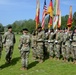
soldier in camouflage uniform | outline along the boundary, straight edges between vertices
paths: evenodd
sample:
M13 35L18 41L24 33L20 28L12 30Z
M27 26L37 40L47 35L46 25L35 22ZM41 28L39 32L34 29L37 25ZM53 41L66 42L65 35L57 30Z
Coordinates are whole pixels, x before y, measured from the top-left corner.
M43 48L44 36L44 31L42 31L42 27L38 27L38 31L37 40L37 57L39 58L39 62L42 63L44 58L44 53Z
M6 62L9 63L10 63L12 57L14 45L16 41L15 40L15 36L13 32L12 31L12 27L10 26L8 26L8 31L6 32L5 33L3 37L3 43L5 47L6 51Z
M20 51L21 57L22 66L21 70L27 70L28 66L28 60L30 49L29 42L30 44L30 37L28 33L28 29L24 28L26 29L23 29L23 34L20 38L20 43L18 47Z
M65 43L66 55L66 60L67 62L70 56L70 35L69 30L66 30L65 35L64 33L65 39Z
M44 56L45 60L47 58L48 54L49 50L48 52L48 40L50 31L49 33L48 29L45 29L44 34L44 38L45 42L43 44Z
M62 46L61 50L64 61L66 61L66 51L65 44L66 40L65 35L66 37L65 32L65 30L63 30L62 35L63 35L62 38L63 42L62 40Z
M54 54L54 46L55 34L53 29L52 29L50 34L49 35L48 44L49 42L48 46L49 56L51 58L53 58Z
M60 49L62 40L61 37L60 29L58 29L56 33L56 35L54 47L55 55L58 60L60 57Z
M0 59L1 57L2 50L3 48L2 39L2 35L0 33Z
M32 51L33 55L33 59L36 59L37 55L37 42L36 44L37 39L37 35L35 31L34 31L32 35L31 42Z
M71 47L71 51L74 62L76 65L76 28L75 28L72 34L71 40L72 39Z

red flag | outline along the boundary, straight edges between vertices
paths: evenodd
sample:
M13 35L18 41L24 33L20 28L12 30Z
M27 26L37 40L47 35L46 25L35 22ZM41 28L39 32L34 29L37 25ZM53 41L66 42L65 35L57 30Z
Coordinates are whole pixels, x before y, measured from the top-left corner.
M36 12L36 18L35 16L36 26L36 30L38 28L39 22L40 10L40 2L41 1L37 0Z
M57 15L60 15L60 0L57 0Z
M72 6L70 6L70 11L67 23L67 26L70 27L72 26Z
M41 24L42 28L43 29L44 29L45 23L45 17L47 9L46 4L46 0L44 0L44 4L42 17L42 26Z

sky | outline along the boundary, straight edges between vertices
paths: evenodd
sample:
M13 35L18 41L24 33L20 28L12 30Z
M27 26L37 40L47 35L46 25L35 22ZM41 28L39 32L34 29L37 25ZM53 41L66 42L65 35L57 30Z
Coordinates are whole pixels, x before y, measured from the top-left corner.
M0 0L0 23L1 23L5 26L9 24L11 24L16 21L23 20L35 19L36 9L36 0ZM70 5L72 5L73 11L73 15L75 11L76 13L76 7L75 9L76 5L76 0L60 0L60 9L62 13L62 16L64 16L68 14L69 14L69 9ZM42 14L43 8L44 0L40 0L40 21L42 18ZM50 0L46 0L47 8L48 8ZM54 0L53 1L54 3Z

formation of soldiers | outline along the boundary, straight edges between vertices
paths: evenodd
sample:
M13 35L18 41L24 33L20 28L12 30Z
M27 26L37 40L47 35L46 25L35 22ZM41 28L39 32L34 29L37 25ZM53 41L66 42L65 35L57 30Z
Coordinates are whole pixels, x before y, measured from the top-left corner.
M42 63L47 56L48 54L49 58L53 59L51 58L56 58L58 60L61 58L63 58L64 61L68 61L71 57L73 59L73 63L76 63L76 28L72 31L65 29L67 30L62 30L58 29L56 30L50 29L52 30L45 29L47 30L42 30L41 26L40 28L39 26L38 29L31 34L33 35L29 34L29 33L28 29L24 28L22 31L23 34L21 36L19 41L19 45L18 48L20 52L22 66L21 70L27 70L28 66L28 63L29 59L28 61L30 50L31 47L32 49L33 60L34 59L38 61L40 63ZM8 31L4 33L3 38L1 34L0 35L0 58L1 56L1 55L3 47L5 47L6 53L6 58L5 56L6 62L6 63L10 63L12 59L13 49L14 49L14 45L16 42L15 35L12 31L12 27L10 25L8 28Z
M62 58L64 61L68 61L72 59L71 58L73 59L73 63L75 63L76 65L76 27L73 31L67 30L69 29L64 30L60 30L59 28L56 30L51 29L51 30L46 29L45 31L41 29L43 28L39 27L38 28L38 32L35 31L32 36L32 45L33 55L34 59L39 59L39 62L43 62L43 61L47 55L48 53L50 59L51 58L56 58L58 60Z

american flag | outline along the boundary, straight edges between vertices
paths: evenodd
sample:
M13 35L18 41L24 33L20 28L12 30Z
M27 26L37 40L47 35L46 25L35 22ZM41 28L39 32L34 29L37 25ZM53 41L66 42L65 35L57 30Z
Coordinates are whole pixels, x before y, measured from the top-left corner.
M47 12L46 1L47 0L44 0L44 4L42 17L42 26L41 24L42 29L44 29L45 23L45 18L46 14L45 13Z

